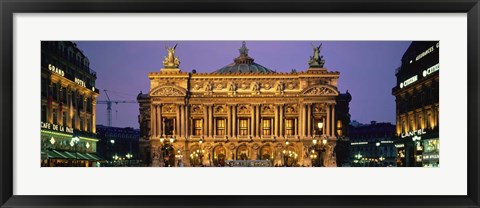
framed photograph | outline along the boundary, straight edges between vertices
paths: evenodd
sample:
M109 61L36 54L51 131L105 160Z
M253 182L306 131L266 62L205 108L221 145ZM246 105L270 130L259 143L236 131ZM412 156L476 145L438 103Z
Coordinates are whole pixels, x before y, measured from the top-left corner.
M478 134L479 5L477 0L459 2L450 0L401 2L391 1L260 1L254 2L222 1L103 1L74 2L40 1L2 1L1 82L1 154L0 207L139 207L350 207L371 206L430 207L436 206L479 207Z

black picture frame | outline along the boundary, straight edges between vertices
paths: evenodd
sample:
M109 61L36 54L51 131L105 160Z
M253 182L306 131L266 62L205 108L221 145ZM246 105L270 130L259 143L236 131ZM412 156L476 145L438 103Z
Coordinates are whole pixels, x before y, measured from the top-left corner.
M63 0L0 0L1 16L2 21L1 25L0 86L0 112L2 124L0 128L0 207L370 207L374 206L411 207L479 207L479 130L478 125L479 61L479 20L480 6L478 0L419 0L411 1L389 0L340 0L336 1L326 0L258 0L254 1L232 0L225 1L215 0L144 0L140 1L130 0L93 0L85 1L75 0L71 1ZM13 96L13 19L14 13L88 13L94 13L158 13L197 13L202 12L225 13L255 13L259 12L274 13L286 12L293 13L414 13L422 12L429 13L467 13L468 23L468 129L468 194L464 196L302 196L35 196L13 195L13 138L13 110L15 105L12 100Z

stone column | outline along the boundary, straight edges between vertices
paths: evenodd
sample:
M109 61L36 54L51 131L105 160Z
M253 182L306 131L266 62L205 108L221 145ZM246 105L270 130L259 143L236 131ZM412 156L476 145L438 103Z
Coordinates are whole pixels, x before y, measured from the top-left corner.
M311 108L312 104L308 104L307 107L307 117L306 115L307 119L307 137L310 137L311 135L311 128L312 130L311 125L312 115Z
M335 113L335 106L336 105L332 104L332 110L331 119L332 123L331 128L332 126L331 131L332 132L331 136L335 136L336 134L335 130L336 131Z
M179 121L180 125L180 135L184 137L186 136L185 127L186 127L185 110L185 105L183 104L181 105L180 106L180 123Z
M299 136L303 136L303 119L304 121L303 116L303 106L305 105L301 104L300 103L298 110L299 114L298 112L298 122L297 120L298 125L297 130L298 128L298 134Z
M251 105L251 112L250 127L250 135L253 136L254 136L254 131L255 127L254 123L255 117L255 112L256 108L255 105Z
M215 133L214 133L216 130L214 128L216 122L215 121L213 115L214 110L214 106L212 105L210 105L209 108L209 132L208 136L212 137Z
M285 120L283 112L284 110L284 105L282 104L278 107L280 108L279 125L279 133L280 137L285 135L284 130L284 124Z
M176 104L176 110L175 127L175 133L174 135L180 136L181 134L180 121L181 123L180 119L181 120L180 114L181 106L178 104Z
M160 137L162 137L163 133L163 128L162 111L162 104L161 104L157 106L157 113L158 111L156 126L157 135Z
M324 117L322 117L322 121L325 125L328 121L329 123L330 121ZM326 128L323 128L322 131L322 135L326 134Z
M156 117L155 108L156 106L152 104L150 106L151 113L150 114L150 134L152 138L156 136L155 125L156 127L155 122L155 115Z
M236 125L237 121L236 122L237 118L237 104L235 104L231 107L233 108L232 123L232 136L236 137L237 133L237 123Z
M203 105L204 110L203 127L203 134L204 136L208 136L208 114L209 106Z
M187 138L191 133L191 132L190 128L191 124L189 105L185 105L184 108L184 113L185 111L184 117L184 121L185 125L184 130L185 128L185 138ZM185 162L185 159L184 160Z
M298 117L294 119L295 124L294 125L293 133L294 135L298 135L299 134L298 131Z
M278 128L279 130L279 106L277 105L275 105L275 116L273 125L274 127L274 135L278 137L279 135Z
M260 116L261 110L260 105L257 105L256 108L257 109L255 125L256 126L256 130L255 134L256 136L260 136L261 135L260 132Z
M325 123L327 124L324 123L325 127L324 127L327 131L326 130L326 135L328 136L332 135L330 133L331 129L330 126L330 122ZM331 116L330 118L331 114L330 112L331 110L331 104L327 103L329 104L326 104L327 106L326 110L327 114L327 120L330 120Z
M227 105L228 109L227 114L226 129L227 127L227 137L230 137L232 133L231 125L232 121L231 116L232 118L232 107L231 105Z

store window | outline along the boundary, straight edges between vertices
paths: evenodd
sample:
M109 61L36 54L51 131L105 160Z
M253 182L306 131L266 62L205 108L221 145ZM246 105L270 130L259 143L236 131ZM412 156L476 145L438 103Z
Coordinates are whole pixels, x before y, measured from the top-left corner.
M249 130L248 127L248 123L249 125L248 119L240 119L239 122L239 135L244 136L248 135Z
M221 136L225 135L225 119L221 118L223 119L217 119L216 122L216 135Z

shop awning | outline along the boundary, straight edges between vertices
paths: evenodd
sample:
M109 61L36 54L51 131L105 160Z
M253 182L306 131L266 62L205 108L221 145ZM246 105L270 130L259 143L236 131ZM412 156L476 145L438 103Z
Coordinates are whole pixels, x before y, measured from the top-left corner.
M81 160L100 161L105 159L103 159L95 153L86 153L74 152L55 150L51 150L49 151L48 152L48 158L51 159L69 159L76 160L74 159Z

